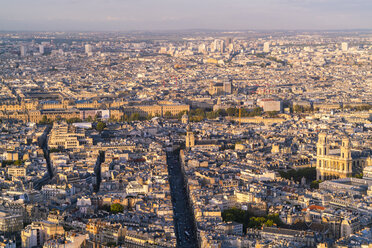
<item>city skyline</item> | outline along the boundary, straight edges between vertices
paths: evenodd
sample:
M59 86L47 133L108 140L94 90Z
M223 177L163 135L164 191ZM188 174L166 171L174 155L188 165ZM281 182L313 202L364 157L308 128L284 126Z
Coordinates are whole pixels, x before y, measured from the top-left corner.
M126 247L145 248L266 248L272 247L325 248L372 248L372 69L372 0L52 0L1 0L0 8L0 247L11 248L53 247L58 248Z
M8 248L61 247L89 248L94 247L182 248L315 247L366 247L372 245L372 31L352 32L267 31L263 32L196 31L175 32L0 32L0 187L0 246Z
M208 0L201 2L193 1L172 1L168 0L150 1L146 0L138 1L123 1L113 0L107 1L97 0L65 1L61 2L41 0L33 1L19 0L15 1L3 1L0 5L0 31L94 31L171 30L197 29L232 30L333 30L370 29L372 2L365 0L352 1L348 0L337 1L333 0L300 1L292 0L244 1L240 0L226 1L214 1Z

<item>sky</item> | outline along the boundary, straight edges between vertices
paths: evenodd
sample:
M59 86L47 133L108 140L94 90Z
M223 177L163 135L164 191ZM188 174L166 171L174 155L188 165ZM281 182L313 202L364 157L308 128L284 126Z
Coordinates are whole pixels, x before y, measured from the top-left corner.
M0 0L0 30L5 31L119 31L146 30L151 31L164 30L205 29L228 30L315 30L372 29L372 0Z

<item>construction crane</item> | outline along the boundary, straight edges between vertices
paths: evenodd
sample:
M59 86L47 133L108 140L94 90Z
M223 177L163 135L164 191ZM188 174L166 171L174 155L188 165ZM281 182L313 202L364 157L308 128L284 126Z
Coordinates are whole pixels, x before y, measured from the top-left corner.
M241 125L241 105L239 108L239 128Z

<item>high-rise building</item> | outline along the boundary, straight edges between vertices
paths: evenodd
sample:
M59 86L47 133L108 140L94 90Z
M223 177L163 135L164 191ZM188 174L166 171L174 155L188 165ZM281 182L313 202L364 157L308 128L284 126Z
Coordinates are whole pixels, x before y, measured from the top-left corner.
M210 50L211 52L215 52L216 48L216 40L212 42L210 46Z
M269 42L265 42L263 46L263 52L267 53L270 52L270 43Z
M198 48L198 52L201 53L205 53L206 52L206 48L205 44L200 44Z
M211 48L211 52L215 52L217 51L223 53L225 50L225 41L220 39L215 39L212 43L210 47Z
M93 50L92 45L88 44L86 44L85 47L85 53L89 55L92 54Z
M224 82L223 85L223 90L225 94L232 94L233 90L233 88L232 81L226 81L228 82Z
M226 52L225 51L225 41L224 40L220 40L219 45L219 51L222 53Z
M44 54L44 46L43 45L39 45L39 52L40 54Z
M233 43L233 39L231 37L227 37L226 39L225 37L225 41L226 47L230 47L228 46Z
M348 50L348 43L346 42L342 42L341 44L341 48L343 52L349 51Z
M22 57L26 56L27 51L26 46L22 45L20 48L20 54Z
M161 47L159 51L160 54L164 54L167 53L167 47Z
M227 49L231 52L235 50L234 44L232 43L228 45L230 46L227 47Z
M269 112L273 111L282 112L283 108L283 106L282 101L278 100L270 99L258 99L256 104L262 108L263 108L264 112Z

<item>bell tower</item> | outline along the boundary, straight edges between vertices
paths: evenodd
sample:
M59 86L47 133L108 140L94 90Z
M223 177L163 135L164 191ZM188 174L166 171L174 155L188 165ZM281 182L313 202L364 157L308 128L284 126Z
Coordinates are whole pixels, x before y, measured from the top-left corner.
M329 153L329 147L326 133L321 133L318 135L317 150L317 161L316 165L317 175L317 180L324 180L325 174L326 169L327 171L328 165L327 160L326 158Z
M350 140L346 137L342 139L341 152L341 157L342 159L346 159L347 160L351 158L351 153Z
M318 135L317 152L317 156L327 156L329 153L329 147L327 143L327 135L325 133L321 133Z
M190 148L194 146L195 146L195 138L193 132L191 130L190 125L187 126L186 141L186 148Z

